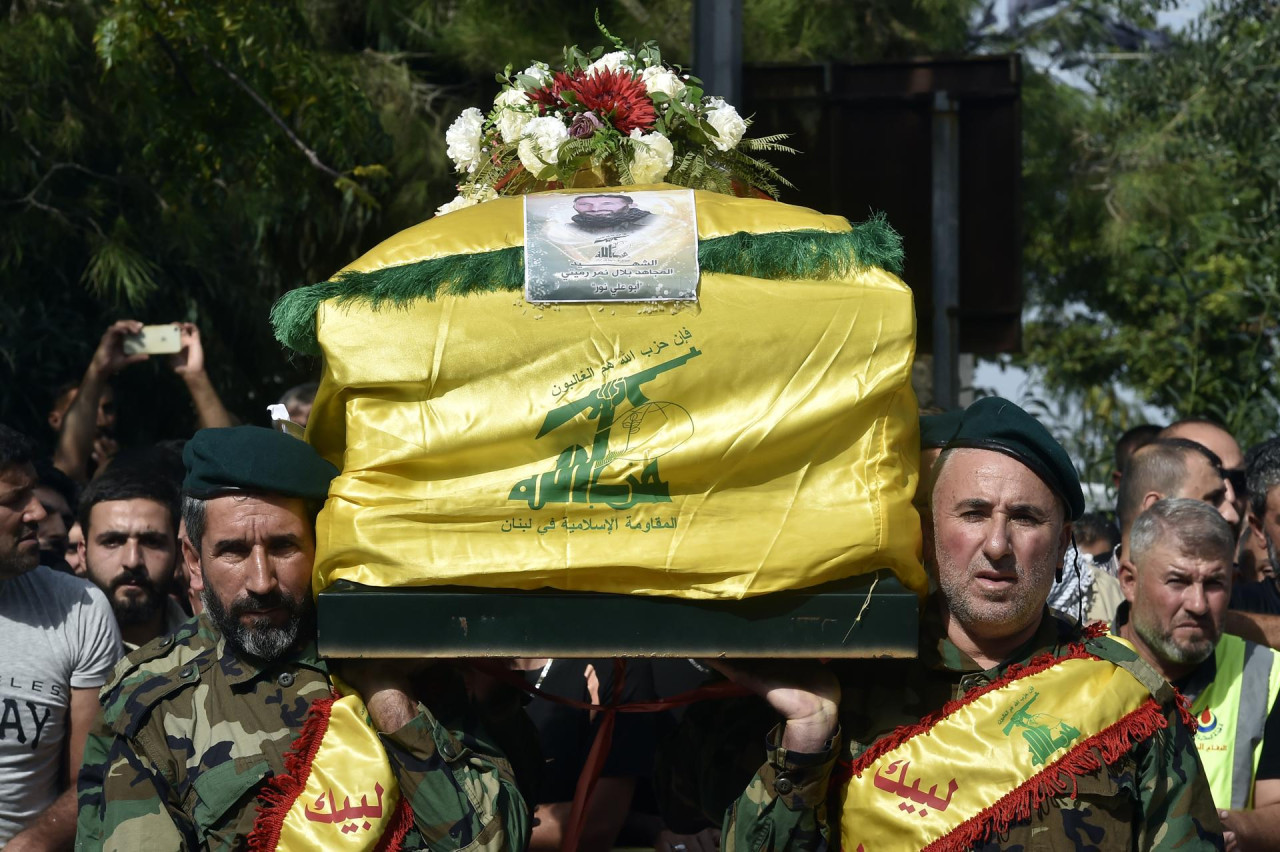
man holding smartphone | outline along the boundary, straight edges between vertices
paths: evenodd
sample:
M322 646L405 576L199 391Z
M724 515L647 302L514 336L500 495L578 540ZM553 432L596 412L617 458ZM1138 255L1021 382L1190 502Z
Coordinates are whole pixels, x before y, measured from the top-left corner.
M100 410L101 401L111 393L110 380L127 366L147 360L153 353L127 345L142 335L144 324L136 320L119 320L106 329L60 423L59 435L54 455L54 465L80 484L87 482L94 468L104 467L114 454L115 444L107 430L114 425L114 411L105 423ZM172 367L186 385L196 410L199 429L234 425L237 421L224 407L205 370L203 349L198 328L192 323L173 323L179 330L179 351L169 356Z

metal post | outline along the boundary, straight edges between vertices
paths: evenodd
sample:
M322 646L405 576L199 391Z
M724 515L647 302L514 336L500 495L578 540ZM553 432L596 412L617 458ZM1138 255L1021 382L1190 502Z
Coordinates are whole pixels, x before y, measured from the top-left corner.
M695 0L694 16L694 71L703 80L705 94L720 97L737 107L741 107L742 24L742 0Z
M932 115L932 258L933 404L946 409L959 406L958 323L960 246L959 241L959 105L944 90L935 93Z

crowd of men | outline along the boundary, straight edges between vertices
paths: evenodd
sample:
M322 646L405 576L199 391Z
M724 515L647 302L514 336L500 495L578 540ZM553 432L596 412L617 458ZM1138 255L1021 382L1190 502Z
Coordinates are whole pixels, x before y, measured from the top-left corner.
M629 836L662 852L918 848L1041 849L1280 849L1280 481L1280 437L1243 451L1224 427L1203 418L1132 429L1116 442L1116 513L1088 512L1077 469L1045 427L1012 402L990 397L960 410L922 416L919 509L930 585L916 660L709 664L756 696L700 703L675 723L633 713L616 731L578 848L604 851ZM337 470L285 430L236 424L207 378L197 328L185 324L173 368L185 381L201 427L190 440L137 449L116 435L111 376L147 356L125 354L123 342L140 324L124 320L109 327L81 381L58 392L49 416L53 449L47 459L28 437L0 425L0 845L7 849L118 849L273 848L289 825L263 818L299 771L297 751L316 709L346 690L359 694L400 802L372 831L369 848L502 850L560 848L599 714L551 702L523 706L510 685L453 664L332 663L317 655L311 584L317 515ZM708 673L702 664L634 665L617 691L610 661L525 660L511 662L535 689L592 705L617 692L636 702L682 690ZM295 423L304 425L316 387L304 385L281 399ZM524 757L529 740L541 740L546 763ZM648 820L635 818L654 794L663 807Z

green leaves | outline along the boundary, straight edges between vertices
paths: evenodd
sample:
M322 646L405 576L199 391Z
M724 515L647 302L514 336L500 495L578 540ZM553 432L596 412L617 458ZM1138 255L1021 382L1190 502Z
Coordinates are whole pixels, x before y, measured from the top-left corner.
M0 293L0 332L0 418L41 435L47 390L80 373L106 323L125 315L156 323L188 318L200 324L214 381L230 406L248 417L284 387L304 379L307 366L291 367L269 334L266 316L277 295L301 282L327 277L382 238L421 219L447 191L440 119L431 122L440 94L435 84L409 73L406 56L417 46L398 41L403 26L389 34L354 29L342 8L310 4L172 0L160 11L148 0L120 0L110 3L74 3L47 15L40 4L15 7L0 34L0 269L8 283ZM186 408L176 404L171 411L147 408L149 435L182 434Z
M596 26L605 39L613 45L616 50L627 50L626 46L624 42L609 32L602 22L598 8L595 8L593 19Z
M1117 382L1133 389L1143 402L1169 409L1177 416L1208 415L1221 419L1245 445L1273 433L1277 413L1280 297L1274 239L1280 234L1276 203L1280 185L1280 103L1275 95L1275 57L1280 54L1280 19L1242 0L1223 0L1207 7L1201 20L1166 50L1129 61L1101 63L1092 70L1097 96L1088 96L1042 79L1030 79L1024 90L1026 193L1029 216L1025 257L1038 316L1027 328L1025 365L1041 370L1052 388L1075 393ZM1049 309L1065 303L1077 309L1054 318Z
M132 308L136 309L144 305L147 299L157 288L155 277L158 270L156 265L131 244L129 229L122 220L118 220L110 236L97 239L84 272L84 280L96 296L113 301L126 303Z

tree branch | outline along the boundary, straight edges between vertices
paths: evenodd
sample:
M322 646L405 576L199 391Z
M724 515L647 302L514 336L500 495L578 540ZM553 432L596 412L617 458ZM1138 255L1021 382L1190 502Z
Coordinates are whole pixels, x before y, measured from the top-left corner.
M162 51L169 60L179 81L190 97L195 97L196 93L194 87L185 70L176 52L164 35L157 30L153 30L153 36Z
M55 173L68 169L80 172L107 181L116 182L116 178L96 172L77 163L54 163L26 195L19 198L6 199L0 202L7 205L12 204L26 204L36 206L42 209L49 209L37 201L35 196Z
M201 44L200 48L207 60L225 75L254 100L258 105L284 133L295 146L305 155L312 166L335 180L343 179L344 175L323 162L315 151L309 147L298 137L274 108L251 86L210 52L208 48Z

